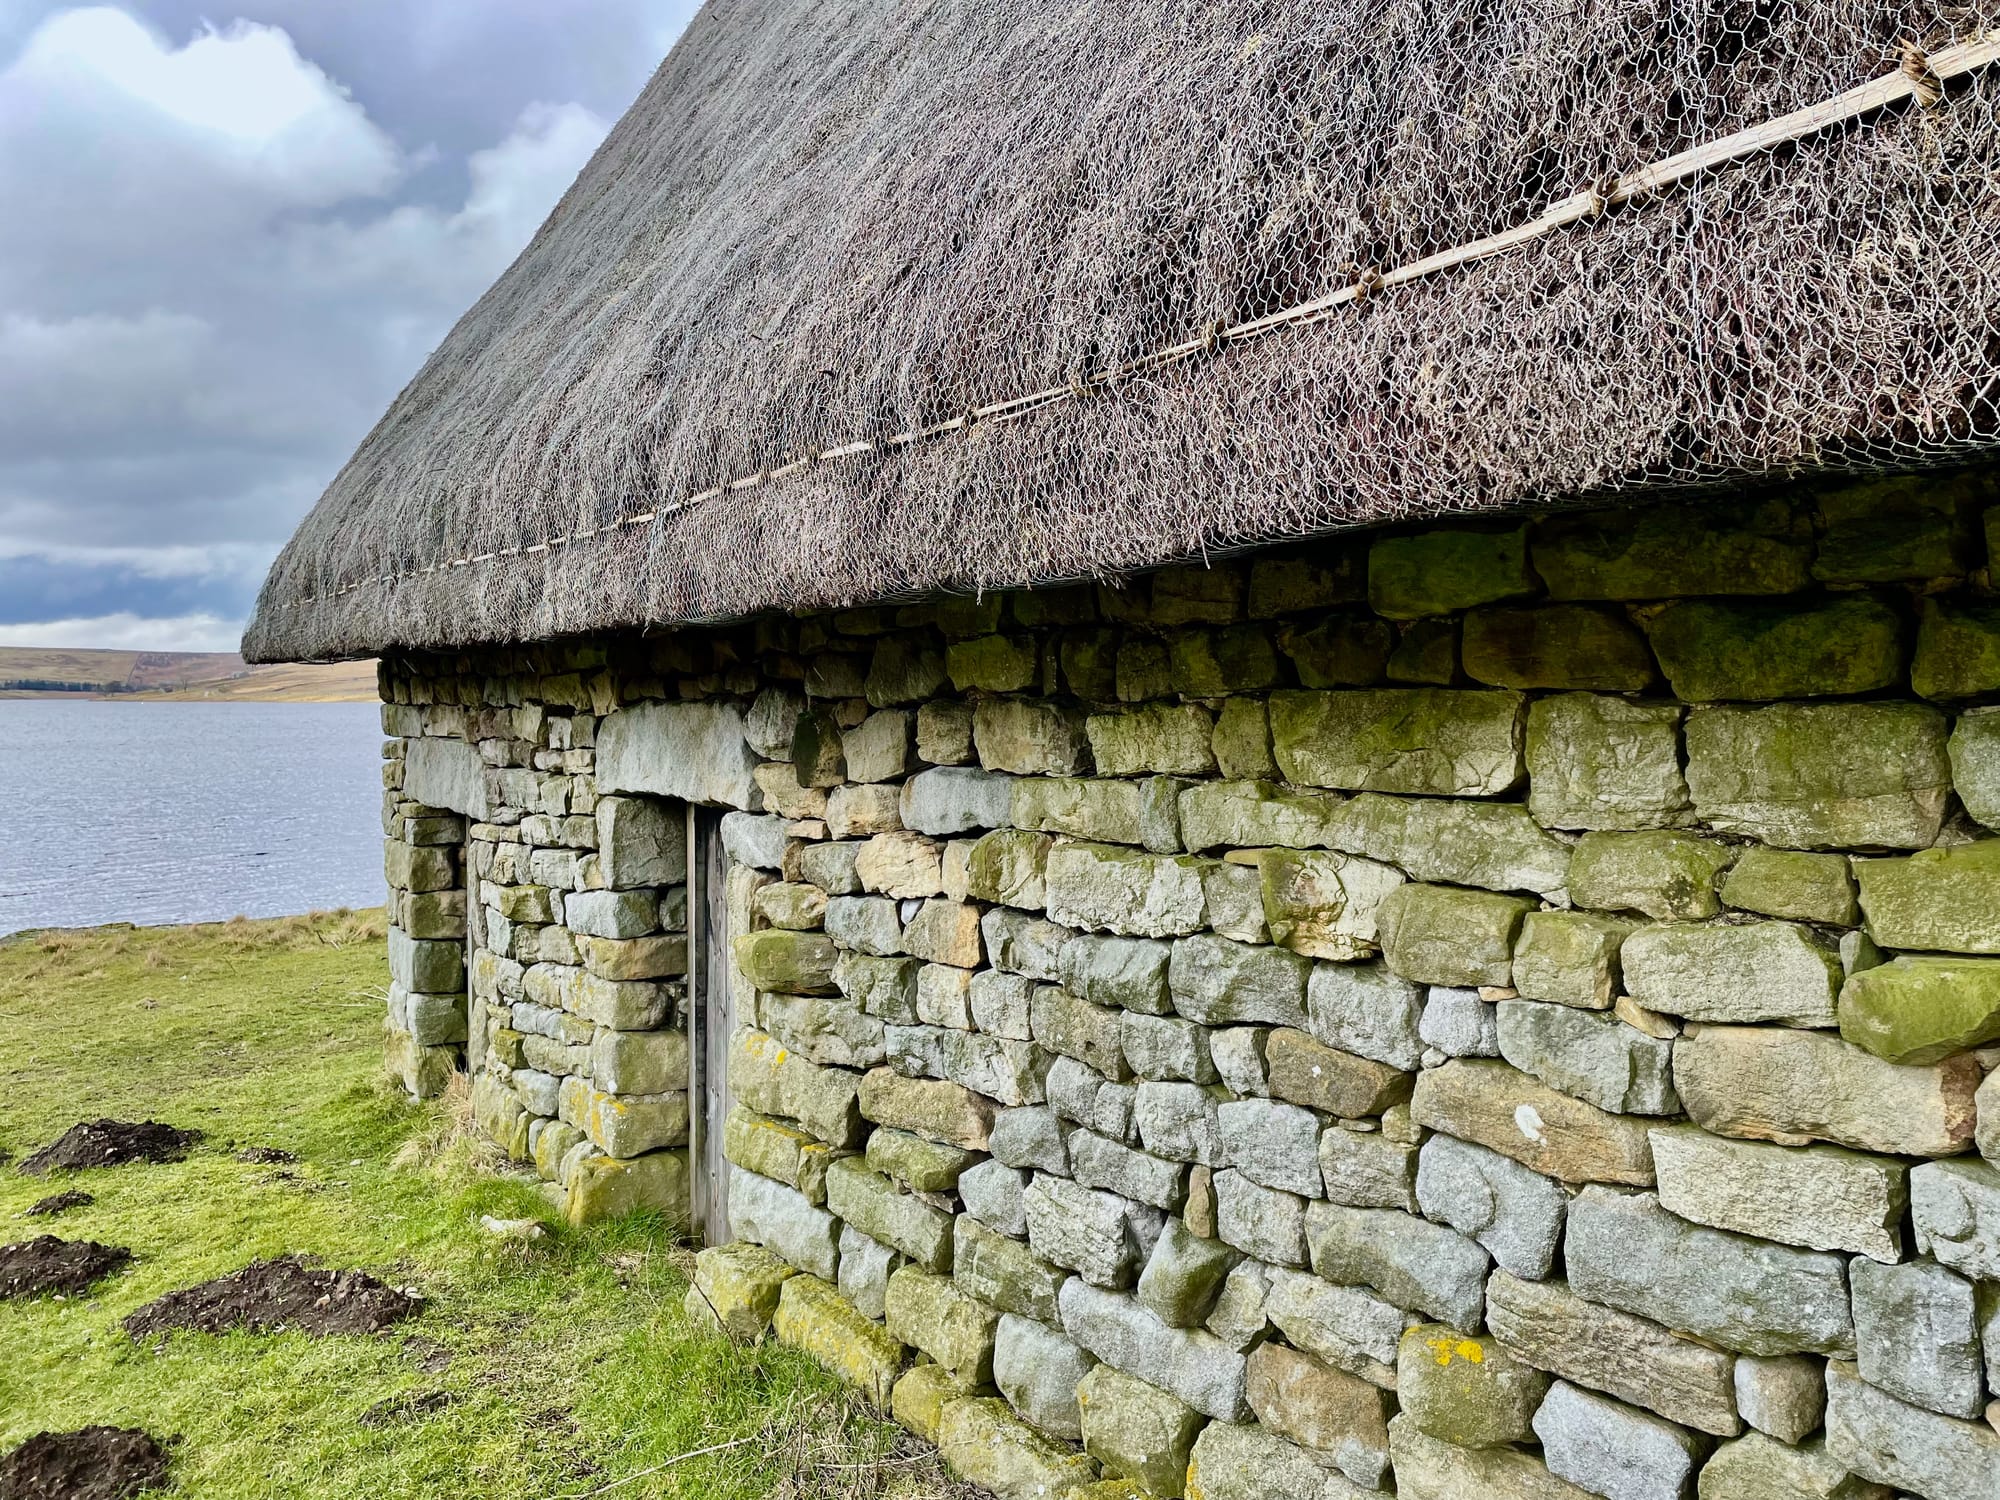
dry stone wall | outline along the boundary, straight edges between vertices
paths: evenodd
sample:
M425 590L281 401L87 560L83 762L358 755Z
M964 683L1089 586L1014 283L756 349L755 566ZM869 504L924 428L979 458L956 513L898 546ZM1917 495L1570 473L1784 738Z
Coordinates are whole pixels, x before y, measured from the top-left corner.
M685 1099L672 1101L685 960L679 868L623 869L619 821L679 798L723 805L738 1013L723 1134L736 1243L703 1251L689 1305L733 1332L804 1347L1002 1496L1550 1500L1995 1499L2000 1490L2000 717L2000 607L1989 590L2000 525L1992 482L1976 475L1372 538L1091 587L878 608L633 641L389 664L390 732L476 746L486 811L468 830L484 937L471 953L471 1059L486 1127L568 1190L574 1212L685 1201ZM670 1161L621 1197L575 1183ZM429 814L394 802L408 849L428 848ZM652 1071L603 1070L633 1047Z

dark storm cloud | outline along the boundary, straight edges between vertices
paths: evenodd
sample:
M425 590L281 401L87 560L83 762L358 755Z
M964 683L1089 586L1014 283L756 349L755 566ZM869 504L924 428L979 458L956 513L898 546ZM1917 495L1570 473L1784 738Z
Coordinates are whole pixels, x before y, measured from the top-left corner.
M517 252L684 25L691 5L543 0L244 0L228 12L176 0L88 8L0 2L0 294L0 642L197 646L225 640L246 611L265 563L343 459L453 320Z

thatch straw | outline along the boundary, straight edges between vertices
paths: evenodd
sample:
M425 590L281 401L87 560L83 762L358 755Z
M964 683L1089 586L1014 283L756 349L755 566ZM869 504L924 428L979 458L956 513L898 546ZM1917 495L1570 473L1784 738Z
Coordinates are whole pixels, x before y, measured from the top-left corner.
M1818 469L1902 469L1991 450L2000 377L2000 80L1979 71L1935 87L1921 60L2000 24L2000 1L1941 9L1845 0L1622 7L1552 0L1473 0L1467 5L1229 0L1042 8L712 0L529 249L456 328L337 479L273 570L245 648L255 660L496 642L1128 571L1211 550L1356 525ZM1904 69L1917 97L1533 239L1496 257L1375 293L1321 321L1096 387L1117 366L1524 224L1581 190ZM1082 392L1014 421L951 425L980 405L1070 385ZM900 447L884 440L944 425L946 435ZM877 452L802 463L860 440Z

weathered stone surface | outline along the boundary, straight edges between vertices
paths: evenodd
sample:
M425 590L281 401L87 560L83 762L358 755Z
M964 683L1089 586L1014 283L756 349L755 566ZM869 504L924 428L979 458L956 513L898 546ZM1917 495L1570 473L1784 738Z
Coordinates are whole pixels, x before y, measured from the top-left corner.
M906 1258L891 1248L880 1244L850 1225L842 1225L840 1236L840 1258L837 1285L842 1295L864 1316L879 1321L884 1315L888 1281L893 1274L907 1265Z
M1901 956L1890 962L1850 975L1840 993L1839 1021L1842 1038L1892 1063L1918 1065L1935 1062L2000 1039L2000 961L1951 957Z
M1899 1399L1950 1416L1977 1420L1984 1409L1984 1383L1978 1320L1973 1283L1930 1260L1891 1266L1858 1259L1850 1271L1859 1371L1869 1383Z
M1271 1096L1342 1118L1365 1118L1408 1099L1413 1081L1411 1073L1326 1046L1302 1031L1280 1028L1269 1034L1266 1051Z
M1034 1428L1051 1437L1074 1442L1084 1436L1078 1388L1098 1363L1052 1328L1036 1320L1010 1314L999 1319L992 1361L994 1382L1013 1409Z
M834 964L833 977L843 996L860 1005L868 1014L896 1024L916 1024L916 993L921 961L909 958L876 957L844 950ZM894 904L883 901L889 919L900 942L900 924L895 922ZM837 898L833 906L837 907L850 898ZM865 898L872 907L877 898Z
M1824 1362L1807 1356L1740 1356L1736 1358L1734 1383L1737 1406L1743 1421L1755 1430L1775 1437L1783 1444L1796 1445L1821 1425L1825 1406Z
M1400 1341L1397 1364L1397 1398L1403 1413L1429 1436L1464 1447L1485 1448L1533 1441L1532 1418L1550 1385L1549 1375L1514 1357L1493 1337L1471 1336L1444 1324L1432 1323L1407 1330Z
M1689 1224L1664 1210L1652 1194L1625 1195L1592 1186L1570 1204L1564 1255L1572 1288L1584 1296L1740 1352L1765 1355L1805 1352L1844 1354L1852 1351L1854 1334L1842 1260L1839 1256L1779 1246Z
M939 1144L905 1131L883 1128L871 1133L865 1152L866 1165L917 1192L947 1192L955 1190L961 1176L981 1159L977 1153Z
M1686 506L1655 506L1554 517L1538 526L1532 548L1533 564L1555 599L1644 600L1689 595L1758 595L1791 593L1809 586L1813 548L1810 529L1785 506L1776 504L1758 508L1746 516L1739 505L1713 512Z
M1700 1431L1727 1437L1741 1431L1732 1386L1734 1356L1676 1335L1655 1323L1577 1296L1563 1280L1531 1281L1501 1271L1489 1280L1487 1314L1493 1337L1517 1359L1576 1384L1603 1391Z
M1225 1161L1218 1125L1218 1107L1228 1096L1224 1090L1190 1082L1149 1080L1138 1084L1133 1107L1133 1124L1148 1152L1171 1161L1216 1166Z
M1927 1067L1895 1066L1830 1035L1784 1028L1703 1026L1689 1029L1675 1044L1675 1084L1690 1118L1712 1133L1802 1145L1819 1139L1865 1151L1917 1156L1950 1155L1963 1150L1972 1139L1980 1068L1967 1056Z
M1270 781L1225 781L1197 783L1180 794L1179 809L1183 838L1188 849L1287 847L1301 849L1330 847L1341 817L1341 799L1321 793L1294 790Z
M1432 985L1427 991L1419 1024L1419 1039L1424 1046L1450 1057L1495 1057L1499 1055L1495 1005L1482 1000L1476 990ZM1517 942L1516 976L1519 980L1521 943Z
M1609 1112L1660 1116L1680 1112L1671 1080L1672 1043L1646 1035L1610 1014L1527 1000L1501 1001L1496 1008L1499 1049L1504 1060L1556 1089Z
M1690 924L1644 927L1626 939L1621 955L1625 986L1632 996L1650 1009L1701 1021L1724 1023L1766 1021L1801 1027L1825 1027L1833 1024L1842 971L1837 952L1806 928L1788 922Z
M1307 985L1307 1004L1311 1033L1328 1046L1407 1070L1417 1069L1424 1047L1419 1031L1424 1008L1424 989L1397 976L1382 965L1353 965L1322 963L1314 966Z
M1584 912L1530 912L1524 918L1513 956L1513 984L1522 997L1595 1010L1608 1009L1621 989L1619 954L1623 943L1636 925L1628 920Z
M1262 911L1273 942L1309 957L1349 961L1372 956L1376 949L1378 911L1385 896L1405 882L1403 874L1389 866L1333 852L1269 850L1258 863Z
M900 821L904 827L936 837L1009 826L1015 779L973 768L936 767L916 774L903 783L900 793Z
M1853 847L1926 848L1936 841L1949 791L1944 717L1932 708L1908 703L1854 703L1833 705L1787 704L1758 709L1714 708L1692 712L1686 726L1687 778L1700 817L1719 831L1744 834L1780 847L1809 849Z
M1103 1076L1122 1082L1132 1075L1123 1054L1121 1011L1093 1004L1057 986L1039 986L1031 999L1031 1026L1037 1043L1055 1053L1081 1061Z
M894 1182L852 1157L833 1162L827 1173L827 1201L830 1212L878 1242L906 1256L921 1269L940 1275L951 1269L952 1216L909 1194L899 1192Z
M1388 1424L1399 1500L1594 1500L1590 1493L1551 1474L1539 1458L1512 1448L1466 1448L1428 1436L1405 1414Z
M1189 856L1163 856L1102 844L1077 843L1056 846L1050 853L1046 872L1048 917L1067 926L1145 937L1169 937L1196 931L1205 922L1206 906L1198 861Z
M1568 1199L1559 1184L1485 1147L1439 1133L1426 1141L1420 1154L1415 1187L1416 1202L1426 1216L1478 1241L1504 1269L1528 1278L1547 1276L1560 1243Z
M683 819L668 807L652 799L605 796L598 800L595 811L600 872L611 889L660 886L686 880L686 833Z
M1549 606L1476 609L1463 622L1463 657L1466 674L1477 682L1500 687L1635 692L1650 686L1657 675L1646 640L1621 613L1587 605L1559 604Z
M1120 1029L1125 1060L1136 1076L1147 1081L1180 1081L1205 1084L1216 1082L1218 1075L1209 1051L1209 1029L1177 1017L1144 1015L1128 1012L1121 1016Z
M776 1312L782 1285L797 1271L777 1255L751 1244L733 1244L708 1248L697 1254L685 1309L691 1318L718 1327L732 1338L754 1343L765 1335Z
M779 882L762 887L753 898L754 911L773 926L793 930L810 930L820 928L823 924L828 900L826 892L818 886L803 882Z
M1212 747L1212 718L1206 709L1194 704L1155 703L1108 713L1090 715L1084 725L1099 775L1117 777L1145 774L1209 776L1216 770Z
M829 896L857 894L862 888L853 870L860 846L852 841L807 844L800 850L799 861L801 878L827 892Z
M941 1143L976 1152L988 1149L994 1108L989 1101L962 1086L946 1082L903 1078L887 1068L876 1068L864 1076L859 1083L858 1100L861 1116L877 1124L903 1129Z
M1062 1176L1068 1176L1067 1129L1053 1110L1045 1106L1003 1109L996 1114L990 1133L990 1150L995 1157L1010 1167L1050 1172Z
M856 1099L860 1078L846 1070L817 1067L765 1034L744 1030L731 1040L728 1077L731 1093L749 1109L794 1120L818 1139L838 1149L858 1145L861 1118Z
M732 705L708 703L641 703L608 715L597 734L596 771L599 793L638 792L685 801L755 810L763 799L752 775L760 757L747 741L744 715Z
M902 942L906 954L935 963L970 969L979 967L984 957L980 926L981 910L974 904L932 898L906 923Z
M884 1024L880 1018L867 1014L858 1003L839 998L799 996L773 993L762 996L759 1016L769 1033L816 1065L866 1069L885 1061Z
M1975 1136L1977 1148L1988 1161L2000 1164L2000 1069L1989 1075L1974 1096L1977 1119Z
M424 994L462 994L466 987L464 961L465 947L464 943L413 939L400 928L390 927L388 934L389 969L392 980L410 992Z
M1645 1120L1610 1114L1551 1088L1504 1063L1479 1060L1455 1060L1419 1075L1411 1112L1419 1124L1487 1147L1544 1175L1569 1183L1608 1182L1649 1187L1654 1178Z
M1538 700L1529 709L1525 742L1529 787L1528 811L1544 826L1577 830L1622 831L1670 826L1687 820L1692 805L1680 761L1680 705L1640 702L1576 692Z
M658 1149L630 1159L596 1154L564 1166L567 1189L565 1212L570 1224L577 1225L617 1217L643 1210L657 1214L669 1227L685 1227L689 1222L689 1177L686 1151ZM586 1144L572 1151L588 1151L594 1148Z
M1525 914L1535 908L1532 900L1436 885L1406 884L1392 891L1380 904L1378 919L1385 962L1396 975L1425 984L1468 986L1509 986L1514 940Z
M927 1354L963 1385L985 1384L993 1377L995 1337L1000 1315L966 1293L949 1277L930 1274L909 1265L889 1276L883 1310L889 1334Z
M1033 636L995 633L949 642L945 655L946 670L955 688L961 691L980 689L997 693L1018 692L1033 685L1038 675L1038 657Z
M916 717L916 750L918 759L933 766L959 766L973 759L972 733L973 710L971 705L953 700L932 700L920 703ZM941 673L942 660L939 656L938 662Z
M1853 1476L1828 1453L1822 1439L1793 1448L1757 1432L1719 1447L1704 1466L1698 1480L1698 1500L1836 1500L1890 1500L1890 1491Z
M1864 1479L1922 1495L1927 1500L1987 1500L2000 1491L2000 1434L1987 1424L1962 1422L1902 1402L1863 1380L1853 1366L1836 1360L1827 1367L1827 1451L1836 1461Z
M1647 636L1677 697L1690 702L1791 699L1867 693L1899 684L1903 676L1902 622L1894 610L1869 595L1846 595L1809 608L1795 603L1752 603L1696 599L1673 603L1646 621Z
M1398 866L1416 880L1505 891L1532 891L1554 900L1565 900L1570 847L1544 830L1521 804L1395 797L1366 792L1342 805L1332 843L1340 850Z
M1214 1172L1217 1235L1223 1242L1260 1261L1277 1266L1304 1267L1308 1259L1304 1200L1292 1194L1266 1188L1233 1169Z
M855 875L863 890L883 896L904 899L936 896L943 892L941 845L926 836L905 829L873 836L862 843L856 854Z
M889 1409L892 1392L907 1359L907 1350L883 1328L856 1312L826 1280L802 1274L784 1282L773 1326L778 1340L811 1356L832 1374L859 1390L881 1410Z
M1854 868L1862 889L1860 898L1870 936L1884 947L1972 954L2000 954L2000 915L1996 915L1996 903L2000 903L2000 838L1923 851L1904 859L1856 860Z
M989 1226L1000 1234L1019 1237L1026 1235L1025 1190L1029 1179L1027 1173L989 1159L969 1169L959 1178L958 1191L965 1214Z
M769 929L734 937L731 949L737 966L749 982L761 990L804 995L829 995L837 992L831 975L837 953L831 940L825 934Z
M1175 633L1167 638L1169 683L1172 691L1185 697L1206 698L1267 689L1281 681L1277 655L1266 627L1252 624L1217 630L1190 630Z
M1045 904L1045 869L1051 841L1047 835L1018 830L1000 830L986 835L974 844L968 857L966 891L972 899L1039 911Z
M2000 829L2000 708L1970 709L1960 715L1949 742L1948 752L1954 785L1969 815L1989 829Z
M1227 1277L1242 1257L1229 1246L1196 1235L1179 1220L1170 1220L1147 1260L1137 1286L1138 1301L1171 1327L1200 1327L1212 1312Z
M1079 839L1136 845L1143 842L1145 784L1133 781L1048 778L1023 778L1014 782L1011 821L1019 828L1067 835Z
M1242 944L1203 933L1175 944L1167 976L1175 1007L1184 1016L1206 1025L1217 1026L1248 1022L1297 1027L1306 1025L1305 994L1311 962L1283 949Z
M1016 1417L1006 1401L996 1398L967 1398L945 1404L939 1426L938 1445L946 1464L960 1477L994 1492L1004 1500L1039 1500L1063 1495L1097 1477L1096 1463L1036 1431Z
M1449 1227L1394 1210L1360 1209L1317 1201L1307 1206L1306 1217L1313 1269L1321 1278L1341 1285L1369 1285L1399 1305L1419 1309L1458 1327L1479 1327L1483 1317L1484 1283L1491 1259L1482 1247Z
M1280 1268L1272 1270L1265 1310L1270 1322L1296 1347L1386 1389L1394 1389L1398 1343L1405 1329L1422 1320L1361 1288L1330 1283L1315 1275Z
M1090 755L1083 731L1082 715L1070 707L1042 700L1011 698L983 698L974 708L973 739L981 766L990 771L1035 775L1071 776L1090 772Z
M1277 691L1269 700L1274 752L1285 779L1301 785L1439 796L1496 796L1508 791L1521 780L1524 699L1511 691L1409 688L1326 693Z
M1213 747L1220 775L1230 781L1274 778L1278 771L1271 750L1267 707L1262 699L1231 697L1222 702L1215 725Z
M1744 850L1722 884L1721 896L1727 905L1776 917L1849 927L1860 919L1849 861L1842 856L1778 850L1757 846Z
M1222 1103L1216 1113L1223 1158L1254 1183L1306 1197L1322 1196L1323 1186L1318 1151L1321 1122L1311 1110L1262 1098Z
M1170 1327L1131 1297L1097 1287L1080 1278L1069 1281L1059 1294L1064 1327L1070 1338L1108 1365L1127 1374L1138 1374L1196 1410L1220 1421L1242 1421L1250 1414L1245 1395L1247 1360L1207 1332Z
M1579 904L1611 910L1636 911L1661 920L1685 920L1714 916L1720 909L1714 882L1734 857L1734 849L1717 842L1666 829L1627 833L1587 833L1579 844L1571 866L1571 895Z
M989 1228L971 1215L960 1215L954 1222L954 1275L963 1290L994 1308L1047 1323L1059 1322L1057 1295L1070 1273L1039 1258L1026 1246Z
M1535 581L1527 566L1526 526L1500 531L1448 529L1377 539L1369 549L1368 598L1376 613L1395 620L1446 614L1534 592Z
M1726 1138L1689 1125L1654 1128L1651 1137L1661 1205L1680 1217L1703 1225L1813 1249L1850 1251L1890 1263L1902 1259L1902 1221L1908 1205L1908 1169L1902 1162L1832 1146L1790 1147Z
M1037 1174L1025 1192L1029 1245L1042 1260L1073 1270L1094 1285L1116 1288L1130 1285L1165 1224L1165 1216L1158 1210L1065 1179Z
M1060 980L1072 993L1099 1006L1113 1006L1150 1015L1167 1015L1173 1010L1166 977L1172 948L1165 942L1147 939L1079 935L1063 945L1060 958Z
M1087 1453L1101 1463L1109 1474L1127 1477L1142 1486L1145 1494L1163 1497L1183 1496L1191 1450L1205 1423L1200 1415L1169 1393L1108 1365L1098 1365L1086 1375L1075 1393L1081 1409L1081 1435Z
M1925 598L1919 602L1919 630L1911 674L1912 688L1923 697L1947 702L1984 695L2000 686L2000 613L1989 601Z
M646 1095L614 1095L590 1088L579 1078L571 1081L582 1108L569 1122L582 1129L597 1147L611 1157L632 1158L663 1147L686 1145L690 1110L685 1090Z
M1681 1500L1706 1452L1706 1444L1681 1428L1645 1412L1559 1381L1550 1389L1533 1422L1549 1471L1609 1500Z
M1372 1384L1279 1343L1264 1343L1250 1354L1247 1365L1247 1400L1264 1429L1308 1449L1324 1464L1332 1466L1358 1484L1374 1489L1387 1479L1390 1460L1387 1427L1393 1404L1386 1393Z
M895 786L878 784L860 785L842 784L834 786L829 794L824 820L831 836L839 840L859 839L896 830L904 826L900 813L900 793Z
M1337 1128L1321 1131L1318 1148L1323 1194L1332 1202L1367 1208L1394 1208L1416 1213L1417 1147L1380 1132Z
M1912 1215L1918 1254L1929 1253L1939 1262L1975 1279L2000 1282L2000 1170L1976 1159L1927 1163L1911 1171Z

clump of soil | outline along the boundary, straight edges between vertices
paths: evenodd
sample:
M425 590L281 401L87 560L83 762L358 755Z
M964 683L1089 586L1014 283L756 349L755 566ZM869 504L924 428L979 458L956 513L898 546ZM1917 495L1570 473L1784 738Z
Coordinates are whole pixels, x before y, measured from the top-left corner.
M53 1169L73 1170L119 1165L132 1162L165 1163L180 1161L201 1137L199 1130L184 1130L158 1121L130 1122L102 1119L76 1124L53 1143L23 1160L18 1170L24 1174L39 1175Z
M95 1426L68 1433L39 1433L0 1460L0 1500L125 1500L166 1483L169 1461L167 1453L151 1436L140 1430Z
M67 1190L39 1200L23 1213L27 1217L51 1217L75 1208L87 1207L95 1202L94 1195L80 1190Z
M132 1258L130 1251L89 1241L65 1241L52 1235L43 1235L25 1242L0 1247L0 1300L54 1294L67 1296L80 1294L104 1278L123 1268Z
M234 1156L237 1161L248 1164L275 1165L286 1165L296 1163L297 1159L293 1153L280 1148L253 1146L238 1151Z
M312 1336L376 1333L417 1313L422 1301L387 1285L364 1272L315 1269L294 1255L254 1263L217 1280L170 1293L128 1316L123 1324L134 1340L178 1330L217 1333L243 1328L258 1332L294 1329Z

